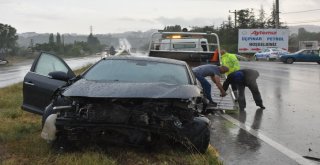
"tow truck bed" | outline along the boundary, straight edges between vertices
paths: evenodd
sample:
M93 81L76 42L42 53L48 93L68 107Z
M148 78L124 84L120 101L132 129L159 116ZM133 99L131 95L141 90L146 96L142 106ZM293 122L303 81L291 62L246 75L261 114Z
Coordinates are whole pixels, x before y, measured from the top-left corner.
M218 88L216 86L211 80L210 78L208 79L207 79L210 83L212 87L212 91L211 94L214 102L218 103L217 107L214 109L220 110L224 110L229 111L238 110L238 104L235 100L234 93L233 93L231 88L229 86L229 89L227 91L227 96L223 97L220 97L220 92ZM221 82L224 82L225 80L225 76L223 75L221 79Z

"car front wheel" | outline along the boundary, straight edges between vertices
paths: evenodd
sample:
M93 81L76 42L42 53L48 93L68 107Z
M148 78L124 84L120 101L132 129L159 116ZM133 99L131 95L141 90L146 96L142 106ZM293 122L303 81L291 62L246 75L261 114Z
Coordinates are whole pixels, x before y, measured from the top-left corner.
M257 61L259 61L259 59L255 56L254 55L254 60Z
M196 152L203 153L205 153L208 147L210 140L210 129L207 122L204 121L199 118L195 118L193 122L191 122L184 126L184 128L181 133L187 138L187 141L181 143L185 143L185 146L190 149Z
M291 64L295 61L294 60L293 58L288 58L287 60L286 58L286 63Z
M208 126L207 128L203 129L201 133L198 136L193 139L192 138L192 142L196 150L201 153L205 153L208 147L210 140L210 131Z

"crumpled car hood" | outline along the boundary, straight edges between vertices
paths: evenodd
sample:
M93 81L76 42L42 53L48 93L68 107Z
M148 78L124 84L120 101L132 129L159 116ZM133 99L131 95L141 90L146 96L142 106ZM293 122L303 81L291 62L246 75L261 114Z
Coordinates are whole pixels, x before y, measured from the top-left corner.
M193 85L174 85L162 83L136 83L114 82L102 82L92 81L81 79L73 84L64 91L62 95L69 97L86 97L109 98L184 98L199 97L201 94L201 90L197 86Z

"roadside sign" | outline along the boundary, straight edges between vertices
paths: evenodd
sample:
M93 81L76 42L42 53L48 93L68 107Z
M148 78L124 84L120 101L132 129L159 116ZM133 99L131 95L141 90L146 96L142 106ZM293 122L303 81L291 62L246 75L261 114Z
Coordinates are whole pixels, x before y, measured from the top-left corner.
M288 51L288 42L289 30L287 29L239 29L238 48L238 52L241 53L253 53L258 52L266 48L279 48Z

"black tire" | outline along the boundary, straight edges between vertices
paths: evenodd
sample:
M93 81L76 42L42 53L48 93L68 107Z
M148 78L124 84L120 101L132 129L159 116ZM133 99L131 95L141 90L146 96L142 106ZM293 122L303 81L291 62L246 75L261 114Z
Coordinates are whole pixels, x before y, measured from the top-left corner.
M287 58L286 61L286 63L291 64L295 61L294 60L293 58Z
M184 134L188 141L186 144L188 145L187 147L193 151L199 153L205 153L208 147L210 140L210 131L209 127L207 123L199 119L194 118L196 119L192 122L186 125L185 126L183 130L182 134Z
M257 61L259 61L259 59L255 56L254 55L254 60Z
M319 64L320 64L320 61L316 62Z
M191 141L194 146L196 150L197 151L201 153L205 153L208 147L210 140L210 132L209 127L206 127L206 128L202 130L202 132L198 135L199 136L195 138Z
M46 108L44 112L43 111L42 120L42 129L46 120L50 115L55 113L53 109L52 103L50 103Z

